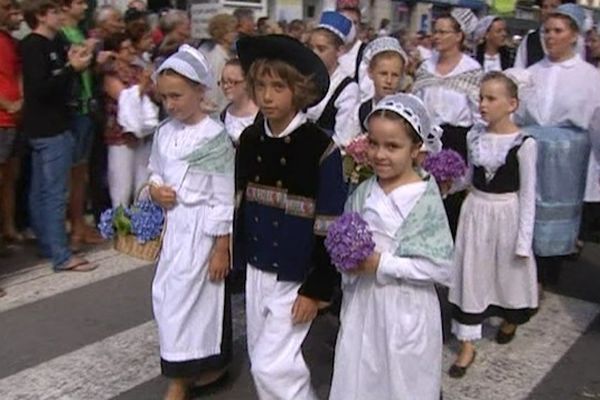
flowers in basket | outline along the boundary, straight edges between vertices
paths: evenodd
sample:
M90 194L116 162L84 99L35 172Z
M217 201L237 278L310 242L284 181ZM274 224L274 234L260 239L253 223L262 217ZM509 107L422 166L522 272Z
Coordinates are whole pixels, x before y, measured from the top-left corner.
M369 164L367 159L368 141L367 135L359 135L346 146L343 161L344 174L347 180L352 184L357 185L373 175L373 170Z
M428 154L422 165L423 169L432 175L440 185L451 185L454 180L463 176L464 176L467 170L467 166L464 160L460 154L453 150L446 149L434 154Z
M163 210L156 204L149 200L137 201L132 207L120 207L105 210L100 217L100 222L98 228L102 236L106 239L111 239L115 236L134 235L137 241L142 244L159 238L163 229L164 219Z
M364 261L374 252L375 244L367 224L358 213L345 213L340 217L329 227L326 238L324 243L333 263L340 271L344 272L351 271Z

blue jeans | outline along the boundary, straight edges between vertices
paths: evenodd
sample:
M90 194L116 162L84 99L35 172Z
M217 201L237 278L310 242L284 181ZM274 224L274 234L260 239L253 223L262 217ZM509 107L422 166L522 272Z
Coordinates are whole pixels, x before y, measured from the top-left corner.
M72 162L74 141L71 133L68 131L53 137L32 139L28 140L32 149L32 163L31 188L29 200L31 224L38 240L38 244L43 255L51 258L55 270L60 269L72 256L68 243L65 225L68 180Z
M73 153L73 165L78 165L87 163L90 157L91 150L94 137L94 125L92 119L87 115L77 114L79 115L74 116L72 121L71 132L74 140Z

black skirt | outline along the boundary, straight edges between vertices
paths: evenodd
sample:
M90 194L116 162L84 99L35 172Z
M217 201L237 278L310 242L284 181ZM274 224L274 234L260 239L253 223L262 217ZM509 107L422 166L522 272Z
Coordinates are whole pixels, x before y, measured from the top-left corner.
M468 160L467 153L467 144L466 139L468 131L472 128L468 127L459 127L445 124L441 126L443 130L442 140L443 148L453 150L459 153L466 162ZM462 204L467 194L463 191L449 195L444 199L444 205L453 238L455 238Z
M231 305L230 290L228 281L226 279L223 324L220 353L216 354L200 359L196 359L177 362L168 361L161 358L161 369L162 375L168 378L194 378L206 371L217 370L224 368L230 363L232 356L232 324Z
M600 202L585 202L583 205L582 218L580 232L580 240L588 242L593 242L600 243Z
M481 313L476 314L463 312L458 306L452 304L452 318L463 325L481 325L485 319L492 317L500 317L510 324L521 325L528 322L531 317L536 314L538 309L527 308L515 309L509 309L494 305L489 306Z

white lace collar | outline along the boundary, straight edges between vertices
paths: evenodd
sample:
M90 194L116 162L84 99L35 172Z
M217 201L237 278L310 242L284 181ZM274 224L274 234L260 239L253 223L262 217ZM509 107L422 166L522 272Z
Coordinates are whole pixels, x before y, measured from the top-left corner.
M468 141L470 161L473 166L484 167L487 182L492 180L498 169L506 163L506 158L509 151L516 146L522 143L526 136L519 131L512 134L503 134L501 135L487 132L484 126L472 129L468 136Z

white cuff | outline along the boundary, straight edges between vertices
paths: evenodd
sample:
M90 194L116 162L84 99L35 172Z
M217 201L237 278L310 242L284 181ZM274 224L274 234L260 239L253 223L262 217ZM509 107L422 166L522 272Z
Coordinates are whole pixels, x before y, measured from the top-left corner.
M402 258L395 257L390 253L386 252L382 252L380 256L378 267L376 271L376 279L379 284L384 285L397 283L397 280L402 278L405 274L403 272L406 267L405 263Z
M233 211L233 206L212 206L209 210L203 229L204 233L211 236L221 236L229 234L232 232Z

